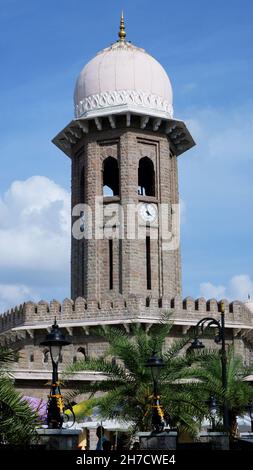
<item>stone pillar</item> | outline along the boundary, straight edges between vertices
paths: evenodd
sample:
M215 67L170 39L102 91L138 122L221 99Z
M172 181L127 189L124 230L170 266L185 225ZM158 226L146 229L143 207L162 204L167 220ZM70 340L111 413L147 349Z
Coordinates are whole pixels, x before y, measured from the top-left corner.
M37 432L40 438L40 444L45 445L47 450L77 450L78 446L79 438L79 434L81 433L81 429L60 429L38 428Z
M211 442L212 448L212 450L229 450L229 436L227 433L219 432L206 432L200 434L200 440L206 442Z
M253 444L253 432L246 432L244 433L240 433L240 439L244 440Z
M163 432L159 433L153 432L143 432L137 433L138 438L139 436L140 444L140 449L142 450L147 449L160 450L164 450L168 449L172 450L176 450L177 440L177 432L175 431L171 431L167 432Z

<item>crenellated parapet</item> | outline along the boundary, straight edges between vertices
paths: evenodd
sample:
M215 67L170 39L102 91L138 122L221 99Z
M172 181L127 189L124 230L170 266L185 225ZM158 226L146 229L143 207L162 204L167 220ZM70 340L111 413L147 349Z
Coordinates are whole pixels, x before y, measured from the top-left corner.
M125 299L121 296L110 299L86 299L79 297L74 300L66 299L61 303L54 299L50 303L41 300L39 303L27 302L7 312L0 316L0 333L6 332L21 326L34 327L41 325L50 325L56 317L59 324L66 324L75 326L76 324L122 323L132 321L149 322L158 321L162 313L171 311L172 319L176 324L188 325L194 325L201 318L207 316L213 316L218 318L221 310L221 302L224 302L226 314L226 324L228 327L245 328L253 328L253 314L246 306L243 302L236 301L230 302L225 299L218 301L215 299L206 300L203 298L194 299L190 297L183 299L179 297L170 298L166 297L157 298L153 297L144 297L132 295Z
M26 304L22 304L24 305L17 306L1 315L0 316L0 333L4 331L9 330L17 326L24 324L25 320L25 318L24 309Z

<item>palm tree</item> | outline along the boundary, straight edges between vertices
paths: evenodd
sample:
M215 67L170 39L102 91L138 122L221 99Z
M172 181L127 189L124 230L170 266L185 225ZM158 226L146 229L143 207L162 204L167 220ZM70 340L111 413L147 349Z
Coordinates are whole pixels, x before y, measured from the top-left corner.
M150 372L146 366L147 360L154 351L161 355L164 348L166 338L170 331L172 324L164 317L160 323L152 326L147 333L142 327L135 324L131 324L131 336L117 327L106 327L96 332L110 344L106 356L97 359L89 358L75 363L68 368L68 373L86 370L91 370L104 373L108 379L94 382L88 382L76 391L76 394L88 392L92 398L98 392L104 392L103 396L98 398L96 403L99 404L101 414L103 418L116 418L133 422L134 431L145 431L150 429L151 417L151 408L153 389L153 383ZM187 389L182 382L189 367L189 356L182 354L183 348L188 342L190 338L186 337L175 342L163 355L164 365L160 378L160 393L162 402L165 406L171 425L185 427L192 432L196 430L203 417L205 410L193 396L193 385ZM117 363L111 361L109 357L117 357Z
M189 377L193 376L199 380L197 387L202 400L207 400L211 396L215 396L219 407L218 419L221 421L222 415L222 407L225 400L229 415L229 426L231 438L236 437L237 433L237 421L236 417L245 415L248 407L253 401L253 388L251 384L244 379L250 374L252 374L253 366L245 366L241 356L235 354L233 347L229 347L227 354L227 389L225 392L222 386L222 375L220 353L219 351L207 351L195 354L194 364L192 368L188 371Z
M17 358L17 353L16 353L10 349L0 346L0 444L21 445L26 445L36 438L35 427L37 423L37 419L36 416L29 405L15 389L13 383L9 369L11 365Z

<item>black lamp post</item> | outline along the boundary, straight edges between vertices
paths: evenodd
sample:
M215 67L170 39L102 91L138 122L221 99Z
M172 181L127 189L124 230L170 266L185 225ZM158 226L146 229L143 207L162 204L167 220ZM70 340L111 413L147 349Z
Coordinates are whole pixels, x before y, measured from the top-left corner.
M222 380L222 385L224 393L226 393L227 387L227 361L225 345L225 306L224 302L221 302L221 317L220 321L217 320L211 317L207 317L200 319L195 328L196 336L189 348L191 350L204 348L205 347L202 342L198 339L197 334L200 328L202 333L205 327L213 326L218 328L218 335L215 336L214 341L217 343L221 343L221 358ZM225 432L229 432L229 419L226 397L223 402L223 425Z
M162 358L158 357L157 353L153 352L151 357L147 360L146 367L150 368L153 381L153 394L152 417L152 427L154 431L159 432L163 431L164 425L164 415L163 410L160 404L160 397L158 393L158 381L162 367L164 367L164 363Z
M62 427L63 421L64 406L60 389L60 385L58 379L58 365L61 353L61 348L71 343L65 339L65 337L59 329L56 319L52 327L51 332L47 335L45 340L39 344L42 346L46 346L49 347L50 354L52 362L53 371L52 372L52 380L50 394L48 398L47 415L47 423L49 428L57 429Z

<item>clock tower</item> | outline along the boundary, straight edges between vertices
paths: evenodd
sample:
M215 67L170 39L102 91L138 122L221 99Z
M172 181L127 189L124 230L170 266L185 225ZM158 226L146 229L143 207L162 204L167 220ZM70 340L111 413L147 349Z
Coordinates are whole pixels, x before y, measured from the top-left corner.
M184 122L173 118L172 89L168 75L160 64L144 50L127 41L123 16L120 23L119 39L115 43L99 52L82 70L77 80L75 90L75 118L52 140L72 161L72 240L71 263L71 294L73 299L80 296L90 299L114 298L120 296L127 298L132 295L161 297L166 296L173 297L181 294L181 270L178 220L179 204L177 168L177 157L193 146L194 142Z

